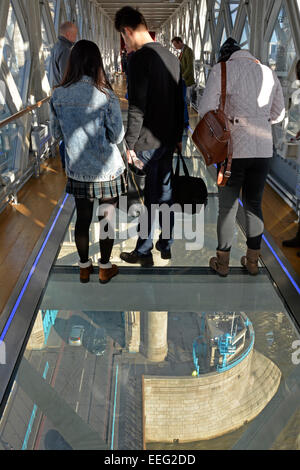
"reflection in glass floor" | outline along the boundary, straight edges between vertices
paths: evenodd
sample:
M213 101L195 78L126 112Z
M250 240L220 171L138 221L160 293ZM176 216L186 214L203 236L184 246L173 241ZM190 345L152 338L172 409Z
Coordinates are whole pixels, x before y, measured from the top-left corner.
M99 285L97 272L91 276L90 284L80 284L74 240L74 218L72 219L46 287L33 328L0 423L0 449L111 449L115 450L158 449L168 450L189 449L300 449L300 364L299 335L283 303L264 268L257 277L248 276L240 267L240 258L245 250L245 237L238 227L231 257L231 274L223 280L208 270L208 258L215 253L216 243L217 196L215 184L198 158L186 158L194 174L202 175L206 180L209 191L208 203L197 218L193 216L194 231L174 240L171 260L162 260L154 248L154 267L145 269L127 265L119 260L120 251L134 249L135 238L121 236L129 227L120 222L112 258L120 267L120 274L107 285ZM96 266L99 257L97 223L91 226L90 254ZM176 215L175 233L180 235L183 221L182 213ZM69 341L74 325L81 334ZM184 155L191 156L187 141Z
M21 449L216 449L247 448L249 442L256 448L299 448L299 394L300 370L295 361L294 343L299 337L264 270L256 278L248 277L238 267L231 276L221 281L201 268L165 268L159 271L137 268L124 269L113 281L104 286L99 284L95 273L89 284L79 284L76 268L54 267L0 425L1 445ZM227 333L246 341L241 350L224 362L221 346L217 347L216 337L225 337ZM70 333L74 325L83 327L83 334L78 345L70 344ZM242 317L249 320L248 332L243 339ZM254 346L251 342L250 328L254 330Z

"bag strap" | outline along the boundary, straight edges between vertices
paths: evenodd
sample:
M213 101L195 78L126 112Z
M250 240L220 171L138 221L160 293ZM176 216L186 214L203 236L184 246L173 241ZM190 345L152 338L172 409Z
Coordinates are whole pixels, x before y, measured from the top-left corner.
M228 155L224 162L222 163L218 174L217 181L217 185L222 187L226 185L228 180L231 175L231 171L233 152L233 147L231 134L228 143ZM224 112L226 100L227 76L227 71L226 62L221 62L221 90L220 105L220 109Z
M125 182L126 180L126 185L128 188L129 173L130 171L132 181L136 189L141 205L144 205L144 202L142 197L140 191L139 187L136 181L134 172L131 169L127 159L127 155L126 151L129 150L128 144L127 143L125 139L124 138L122 143L123 147L123 150L125 158L122 157L126 167L126 175Z
M187 166L181 153L182 152L178 152L177 157L177 162L175 174L176 177L179 177L180 167L180 161L182 164L185 176L189 177L189 172Z
M128 146L124 138L122 142L123 149L124 159L122 153L121 155L127 171L126 178L126 183L128 180L128 171L129 167L127 158L127 154L126 152L128 148Z
M219 110L220 108L223 112L225 108L226 98L227 78L227 73L226 62L221 62L221 92L220 103Z

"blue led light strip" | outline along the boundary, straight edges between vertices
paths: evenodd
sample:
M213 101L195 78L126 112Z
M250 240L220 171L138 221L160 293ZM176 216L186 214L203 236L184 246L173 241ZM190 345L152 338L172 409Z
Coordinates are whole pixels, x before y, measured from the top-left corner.
M35 419L37 410L38 408L36 404L34 404L33 410L30 418L25 436L22 447L22 450L26 450L27 448L29 437L31 433L33 424ZM43 374L43 379L46 379L47 373L49 368L49 364L47 361Z
M41 248L37 256L36 257L34 262L28 275L21 291L13 308L5 326L0 337L0 342L3 341L17 310L23 296L26 290L32 276L36 268L38 262L43 252L60 214L69 195L67 193L54 220L49 230Z
M281 267L282 269L285 273L296 290L299 295L300 293L300 288L287 269L278 256L272 247L269 242L266 238L265 235L263 235L263 239L274 256Z
M118 377L118 365L117 363L116 370L116 375L115 386L114 401L113 418L112 433L111 450L113 450L114 446L114 436L115 426L116 408L117 391Z

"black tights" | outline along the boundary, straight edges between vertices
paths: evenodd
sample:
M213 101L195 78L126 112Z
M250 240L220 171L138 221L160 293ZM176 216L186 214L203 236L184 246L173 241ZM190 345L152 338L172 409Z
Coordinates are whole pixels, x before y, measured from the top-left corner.
M75 198L75 202L77 213L77 217L75 227L75 241L81 264L82 263L86 263L89 258L89 230L93 215L93 209L94 201L89 199L81 198ZM100 238L99 241L101 257L100 262L104 264L109 262L114 242L113 224L112 224L114 211L117 205L118 197L99 201L99 209L103 215L97 216L100 223ZM103 207L104 203L111 207ZM104 224L101 224L101 220L104 220ZM104 232L107 236L101 236Z

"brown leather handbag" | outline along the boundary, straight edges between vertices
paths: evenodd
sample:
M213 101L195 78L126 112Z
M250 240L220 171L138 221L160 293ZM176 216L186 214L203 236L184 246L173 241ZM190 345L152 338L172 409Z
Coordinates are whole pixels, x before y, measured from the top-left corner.
M231 174L231 167L233 150L232 147L232 140L229 125L229 121L224 111L226 99L226 83L227 79L226 74L226 62L221 62L221 94L219 108L211 111L205 114L196 127L192 135L192 139L198 149L203 156L207 166L214 164L221 164L218 174L218 186L225 186Z

